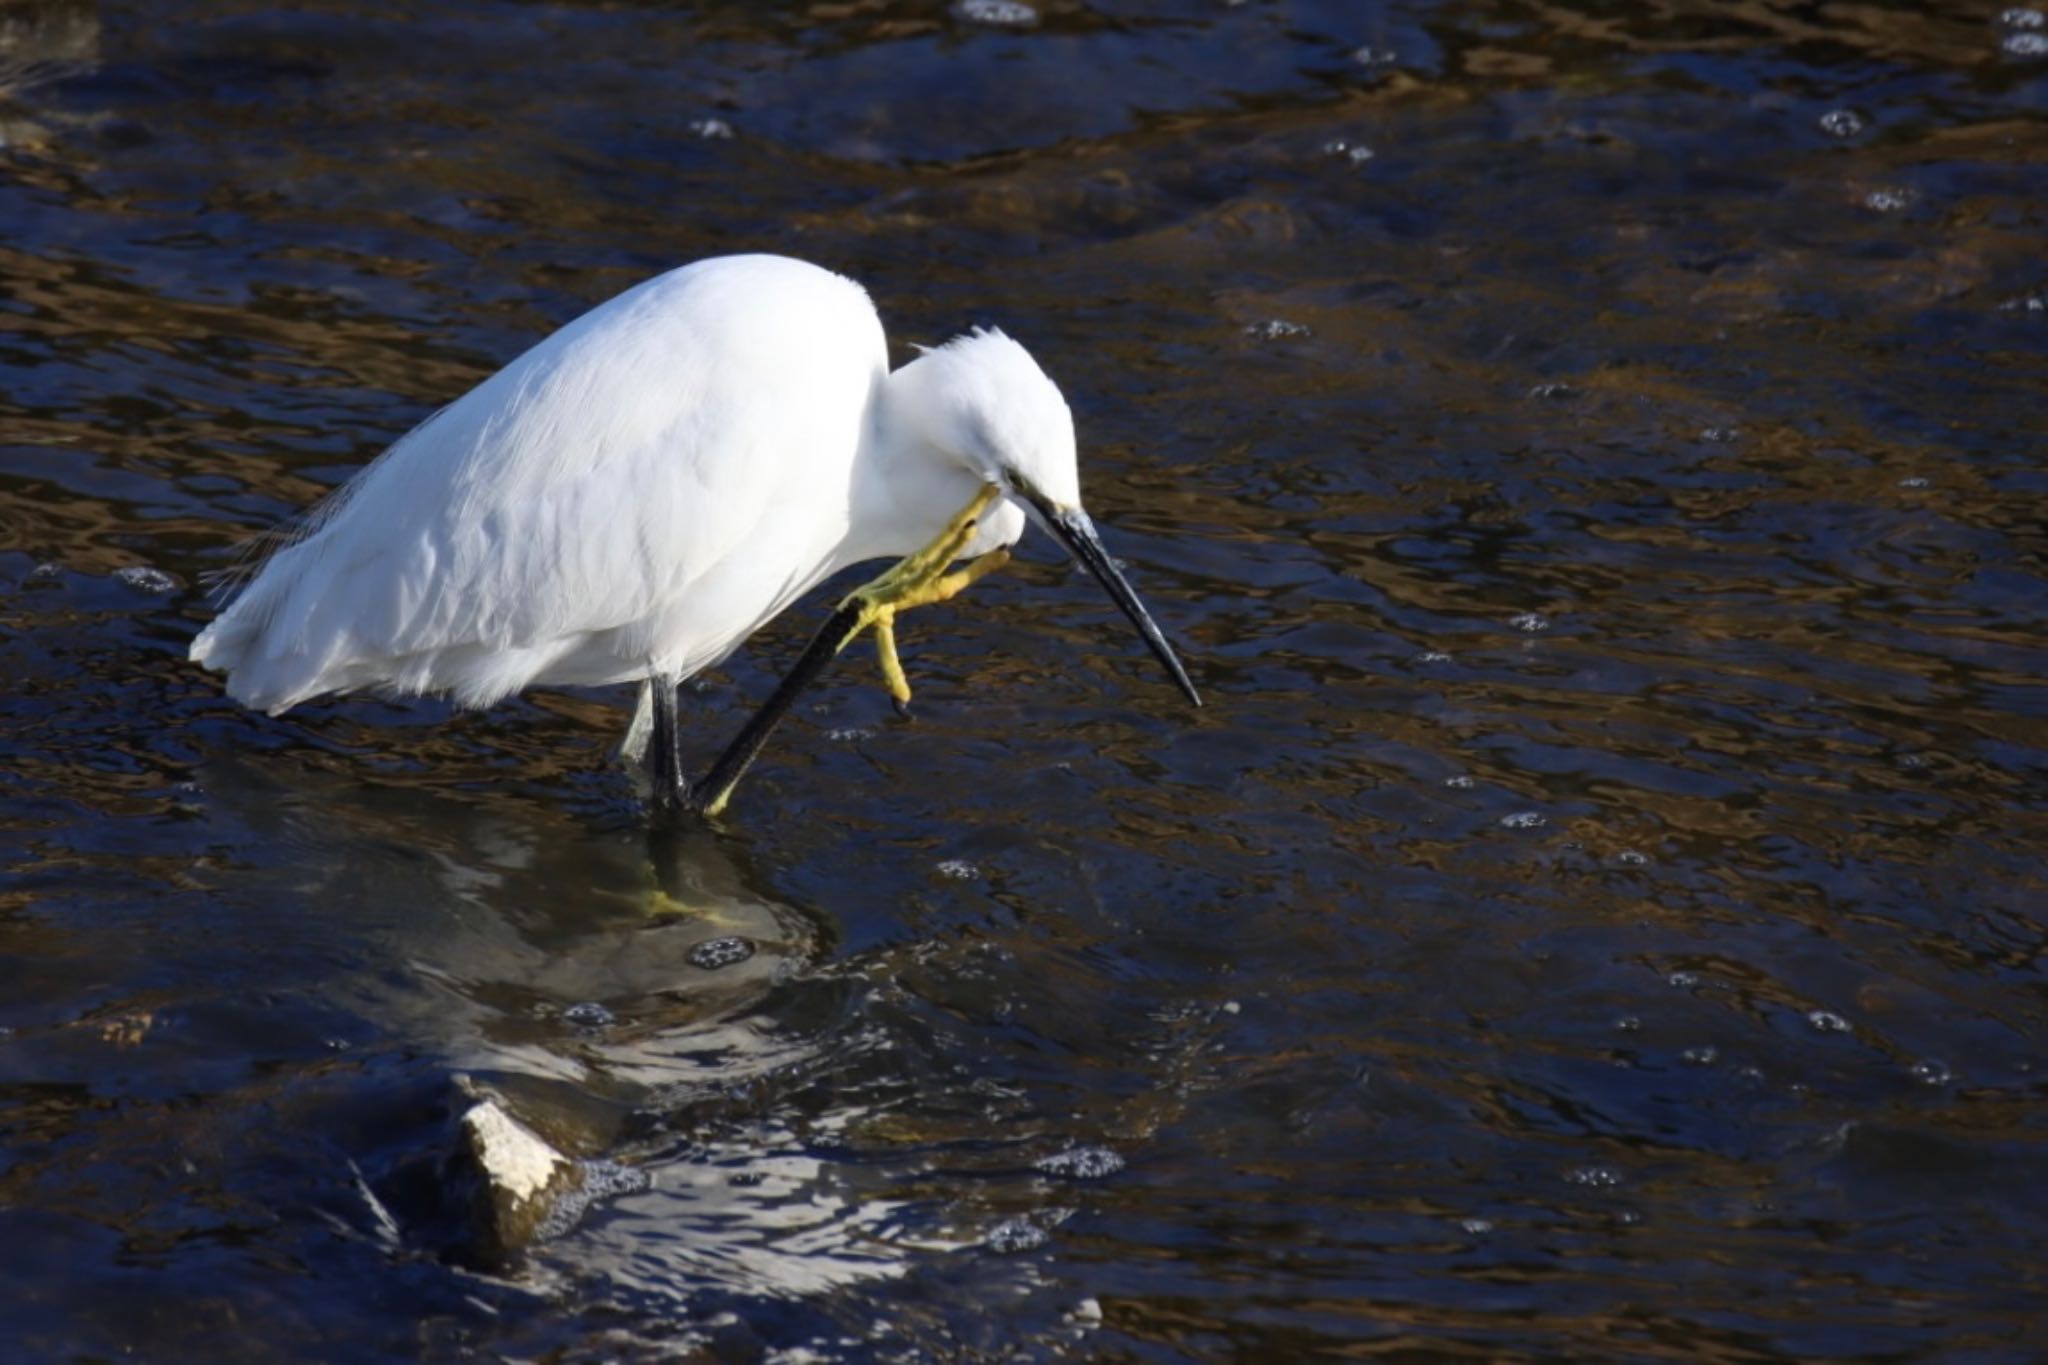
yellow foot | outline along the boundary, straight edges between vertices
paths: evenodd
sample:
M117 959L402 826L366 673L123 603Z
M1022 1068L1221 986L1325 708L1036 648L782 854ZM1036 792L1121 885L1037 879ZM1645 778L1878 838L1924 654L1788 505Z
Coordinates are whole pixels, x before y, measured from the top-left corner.
M935 539L841 601L841 609L859 605L859 617L835 648L841 651L866 629L874 629L878 658L885 683L900 710L907 707L911 692L895 648L895 617L904 610L948 600L1009 561L1008 550L998 549L982 555L958 570L946 571L974 534L980 515L1001 491L988 483Z
M706 816L717 817L775 726L805 686L862 631L873 627L885 682L901 710L907 703L911 693L895 649L894 622L900 611L951 598L988 573L1008 562L1007 550L990 551L957 570L950 569L974 534L980 516L1002 491L992 484L984 486L935 539L845 598L764 706L754 715L695 790Z
M1002 567L1010 561L1008 550L998 549L980 556L961 569L930 580L918 591L892 601L877 601L865 587L850 596L864 603L861 621L847 637L849 641L870 624L874 631L878 659L885 683L900 710L906 709L912 694L895 648L894 620L898 613L909 608L948 600L985 575Z

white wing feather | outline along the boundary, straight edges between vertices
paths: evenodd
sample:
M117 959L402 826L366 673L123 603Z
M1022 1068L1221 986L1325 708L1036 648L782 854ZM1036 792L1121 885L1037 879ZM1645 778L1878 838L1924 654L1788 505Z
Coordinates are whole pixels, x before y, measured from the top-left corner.
M402 693L443 692L478 707L535 683L603 683L650 675L684 677L717 660L830 570L847 529L851 477L868 403L887 366L881 326L860 286L816 267L771 256L703 261L647 282L572 322L399 441L314 516L306 535L276 552L226 611L193 642L193 659L229 673L232 696L275 714L315 695L367 687Z

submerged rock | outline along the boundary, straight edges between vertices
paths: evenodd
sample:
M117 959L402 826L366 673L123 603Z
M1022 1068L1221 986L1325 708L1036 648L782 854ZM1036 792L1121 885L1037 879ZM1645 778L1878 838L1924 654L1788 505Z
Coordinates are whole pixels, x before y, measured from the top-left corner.
M475 1250L483 1261L501 1263L515 1257L558 1224L552 1216L563 1203L580 1195L585 1181L583 1164L564 1154L510 1114L500 1102L469 1083L461 1087L478 1098L459 1118L460 1156L467 1159L478 1179L475 1195Z

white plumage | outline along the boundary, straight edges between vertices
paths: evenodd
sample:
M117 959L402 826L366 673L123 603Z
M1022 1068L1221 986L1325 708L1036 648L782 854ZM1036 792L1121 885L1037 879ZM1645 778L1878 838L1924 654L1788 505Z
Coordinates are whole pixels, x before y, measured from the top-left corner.
M974 331L889 373L883 329L865 292L854 282L802 261L763 255L708 259L649 280L576 319L414 429L323 505L191 645L191 659L227 674L231 696L274 715L319 695L369 688L396 694L442 693L477 708L531 686L683 679L719 660L808 589L844 566L925 547L986 483L1002 489L961 554L1012 544L1025 526L1024 506L1081 525L1072 420L1061 394L1021 346L996 331Z

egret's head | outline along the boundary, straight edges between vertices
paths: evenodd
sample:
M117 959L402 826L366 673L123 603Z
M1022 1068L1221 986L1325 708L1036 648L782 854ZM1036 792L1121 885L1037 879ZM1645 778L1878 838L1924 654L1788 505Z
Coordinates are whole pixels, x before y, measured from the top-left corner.
M1133 624L1191 702L1201 701L1182 664L1118 567L1108 555L1080 501L1073 418L1060 392L1023 347L997 330L978 328L920 356L893 376L892 387L904 397L899 410L927 447L998 487L1050 533L1094 575Z
M921 355L896 374L896 384L909 398L901 410L929 446L1024 503L1048 502L1057 508L1080 508L1074 425L1064 397L1023 346L996 329L977 328Z

